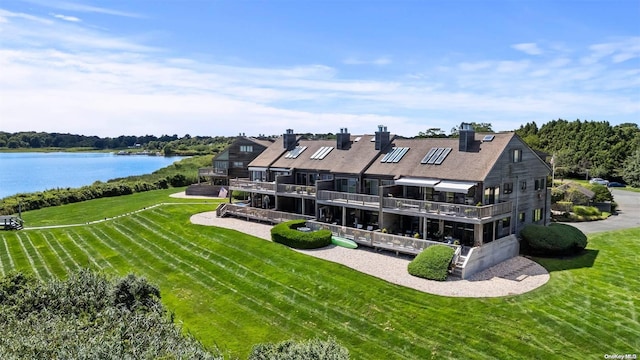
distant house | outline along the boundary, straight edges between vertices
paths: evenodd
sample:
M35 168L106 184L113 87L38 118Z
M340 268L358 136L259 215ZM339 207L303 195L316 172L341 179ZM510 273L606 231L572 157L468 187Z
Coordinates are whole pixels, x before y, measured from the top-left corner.
M547 224L550 220L550 192L546 181L552 169L515 133L476 134L470 125L462 123L459 138L425 138L407 139L391 134L383 125L372 135L352 135L345 129L341 129L335 140L308 140L288 130L249 164L247 179L230 180L230 189L249 191L255 207L262 207L262 199L269 196L269 205L274 210L349 229L376 231L428 241L442 241L475 247L518 233L526 223ZM407 242L397 246L390 244L388 248L401 252L415 253L420 250ZM362 244L373 244L370 237L363 237Z
M250 176L248 168L249 163L255 159L260 154L272 144L274 140L266 137L248 137L241 134L224 150L215 156L212 161L212 167L200 168L198 172L199 178L209 179L207 184L200 183L190 186L187 190L187 194L192 195L205 195L216 196L220 188L229 186L229 179L246 178Z

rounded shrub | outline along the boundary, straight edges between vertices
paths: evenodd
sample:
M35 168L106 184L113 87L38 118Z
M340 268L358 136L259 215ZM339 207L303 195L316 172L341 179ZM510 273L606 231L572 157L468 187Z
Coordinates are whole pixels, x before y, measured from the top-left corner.
M583 250L587 244L587 239L586 235L576 228L566 224L555 223L547 226L532 224L527 224L519 234L525 243L525 248L533 255L551 256L575 254Z
M305 220L292 220L275 225L271 230L272 241L286 245L293 248L302 249L312 249L324 247L331 244L331 231L326 229L308 232L303 232L296 229L305 226L306 222Z
M435 245L427 248L416 256L414 260L409 263L408 267L408 271L411 275L428 279L442 281L446 280L450 263L451 263L454 253L453 248L442 245Z

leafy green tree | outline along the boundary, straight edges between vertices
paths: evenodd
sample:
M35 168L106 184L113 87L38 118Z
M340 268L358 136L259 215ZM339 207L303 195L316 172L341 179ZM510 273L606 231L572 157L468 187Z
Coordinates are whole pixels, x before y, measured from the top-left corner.
M429 128L424 132L420 131L416 137L419 138L443 138L447 137L444 131L440 128Z
M640 187L640 148L636 148L635 152L630 156L626 160L624 163L622 177L627 184L634 187Z

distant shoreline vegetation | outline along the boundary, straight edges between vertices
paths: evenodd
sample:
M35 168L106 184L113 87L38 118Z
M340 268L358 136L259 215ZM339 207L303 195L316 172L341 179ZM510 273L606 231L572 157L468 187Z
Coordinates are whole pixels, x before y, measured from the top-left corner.
M169 156L189 156L215 154L228 146L235 137L217 136L213 137L205 136L191 136L187 134L182 137L175 135L164 135L157 137L153 135L137 136L128 136L122 135L114 138L108 137L89 136L64 133L26 132L9 133L0 131L0 152L54 152L58 151L73 152L116 152L123 151L133 153L144 152Z
M150 174L111 179L106 182L97 181L91 185L84 186L77 188L59 188L29 193L21 193L0 199L0 215L10 215L25 211L79 202L101 198L125 195L153 190L186 186L198 182L198 168L211 165L212 155L207 156L196 156L183 159Z

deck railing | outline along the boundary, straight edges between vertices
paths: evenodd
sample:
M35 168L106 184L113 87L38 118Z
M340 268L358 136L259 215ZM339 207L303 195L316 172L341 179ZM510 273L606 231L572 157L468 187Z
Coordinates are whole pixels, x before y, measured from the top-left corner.
M383 198L383 208L390 209L396 209L408 212L417 213L427 213L461 217L481 219L504 214L510 213L512 208L511 202L507 202L495 204L478 206L438 202L417 200L401 198Z
M199 168L198 173L200 177L223 176L227 176L228 174L228 169L216 168L210 167L206 167L208 168Z
M296 194L315 197L316 193L316 186L309 186L290 184L277 184L277 192L287 194Z
M351 193L342 192L330 191L323 190L318 192L317 200L320 201L330 202L344 204L358 205L378 208L379 206L380 197L375 195L371 195Z
M254 207L231 204L227 204L223 207L218 207L219 211L217 211L219 217L220 216L231 215L248 220L261 221L268 222L274 224L280 223L285 221L302 219L307 220L313 219L315 217L305 215L258 208Z
M252 181L245 179L230 179L229 182L231 190L252 191L265 192L275 193L276 187L275 182L270 182Z
M393 251L398 253L413 254L417 254L431 246L438 245L442 245L450 247L454 249L458 255L460 246L441 242L397 235L377 231L372 231L347 227L314 221L307 221L307 227L313 230L326 229L331 231L333 235L346 238L351 239L357 243L371 247ZM457 262L457 257L454 256Z

